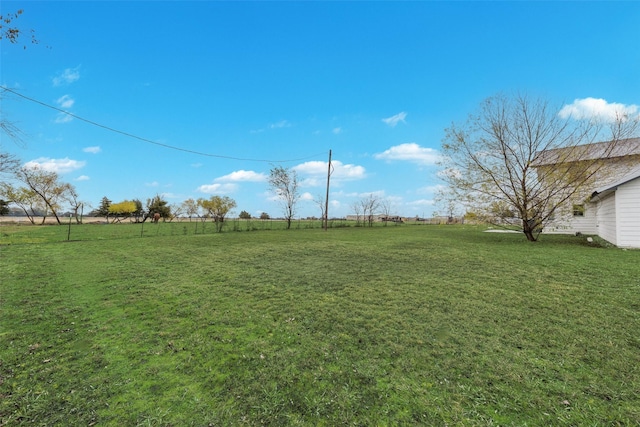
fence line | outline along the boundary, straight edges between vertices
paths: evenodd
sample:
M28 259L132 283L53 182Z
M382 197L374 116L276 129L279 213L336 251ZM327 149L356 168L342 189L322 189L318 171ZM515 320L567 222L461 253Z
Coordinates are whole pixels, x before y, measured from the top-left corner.
M220 230L215 222L182 218L178 220L154 223L149 221L143 222L123 221L116 223L107 222L103 219L87 218L80 225L74 222L64 223L62 227L51 224L41 226L22 221L9 222L6 216L5 221L0 223L0 245L27 243L36 243L70 241L86 241L111 239L145 238L168 236L187 236L210 235L219 233L286 230L287 220L277 219L243 219L235 218L225 221ZM297 219L292 221L290 230L308 229L323 229L323 220ZM361 222L343 219L328 220L328 228L369 228L370 224ZM429 224L426 222L392 223L386 222L377 222L372 224L373 227L395 227L414 224L418 225ZM20 227L20 232L10 232L9 227ZM34 233L30 233L23 228L34 227ZM6 227L6 232L1 230Z

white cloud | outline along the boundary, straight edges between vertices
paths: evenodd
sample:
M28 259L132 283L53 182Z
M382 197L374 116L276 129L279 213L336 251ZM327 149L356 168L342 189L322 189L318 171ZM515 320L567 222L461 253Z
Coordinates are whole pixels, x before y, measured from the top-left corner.
M445 189L447 187L441 184L436 184L438 185L427 186L419 188L416 190L416 194L435 194Z
M74 68L68 68L52 79L53 85L57 87L66 84L70 84L80 79L79 67Z
M326 179L328 171L328 163L323 161L309 161L292 168L304 178L303 186L316 186L326 184ZM332 181L349 181L362 179L366 177L366 171L364 167L351 164L344 164L339 161L335 160L331 162L332 166L332 170L331 177Z
M86 181L90 180L90 177L86 175L82 175L78 177L74 180L77 181Z
M435 205L435 201L431 199L419 199L421 200L417 200L410 202L408 202L407 205L413 207L428 207L433 206Z
M183 197L174 193L168 192L165 192L161 193L161 196L166 199L183 199Z
M60 107L61 108L67 109L71 108L74 104L75 100L70 97L70 95L63 95L63 96L57 99L56 102Z
M60 108L65 109L69 109L73 107L75 100L71 98L72 97L68 95L64 95L57 99L56 102ZM60 112L56 117L54 121L56 123L66 123L72 121L73 117L66 113Z
M203 166L203 164L198 162L199 163L195 163L191 164L191 167L195 168L199 168Z
M154 182L146 183L145 182L145 186L150 187L158 187L159 185L160 184L156 181L152 181Z
M101 152L101 148L98 146L92 146L90 147L85 147L83 150L83 152L89 153L96 154Z
M278 129L291 127L292 125L289 121L285 120L282 120L277 122L269 124L265 130L265 128L250 130L250 133L255 134L265 132L266 129Z
M359 193L359 197L362 198L368 197L372 197L380 199L386 198L385 193L386 195L385 190L379 190L375 191L365 192Z
M422 147L415 143L404 143L390 148L382 153L375 154L374 157L379 160L385 160L389 161L394 160L410 161L416 163L424 165L434 165L439 161L440 156L437 150L429 148Z
M306 177L308 178L304 178L299 181L299 185L302 187L318 187L324 185L326 185L326 177L322 178L323 177Z
M332 133L337 135L338 134L342 133L342 129L341 127L337 127L332 130Z
M634 104L628 105L617 103L610 103L603 99L589 97L582 99L577 99L571 104L567 104L559 111L558 115L564 119L571 118L579 120L586 119L593 119L602 120L608 122L612 122L621 117L626 116L640 118L640 107Z
M240 171L235 171L229 174L215 179L215 181L230 182L238 182L242 181L249 182L259 182L266 181L267 177L265 174L252 171L238 170Z
M64 113L59 113L54 120L55 123L59 124L63 123L67 123L73 120L73 117L69 115Z
M351 198L364 198L372 196L379 198L386 198L385 195L386 194L384 190L377 190L379 191L359 192L352 192L336 191L332 191L332 196L338 198L336 197Z
M281 121L274 123L270 124L269 127L271 129L287 128L292 126L291 123L286 120L281 120Z
M55 172L61 174L68 173L80 169L85 166L86 162L74 160L68 158L58 159L54 159L43 157L25 163L24 168L37 168L49 172Z
M199 186L197 190L202 193L211 194L228 194L232 193L237 190L237 185L232 183L223 183L225 184L217 183L207 184Z
M351 164L343 164L338 161L334 161L332 165L334 169L331 175L333 178L341 180L357 180L365 178L366 174L365 167Z
M327 162L319 161L309 161L294 167L297 173L302 174L313 175L317 175L326 174L328 170L328 166ZM331 162L335 165L336 162Z
M406 123L405 120L407 113L405 112L401 112L391 117L381 119L383 122L392 127L395 127L399 122Z
M402 203L404 199L403 198L402 196L390 195L383 198L387 201L392 205L396 205Z
M306 193L301 194L300 199L304 201L312 201L314 200L314 196L310 193L308 192L304 192Z

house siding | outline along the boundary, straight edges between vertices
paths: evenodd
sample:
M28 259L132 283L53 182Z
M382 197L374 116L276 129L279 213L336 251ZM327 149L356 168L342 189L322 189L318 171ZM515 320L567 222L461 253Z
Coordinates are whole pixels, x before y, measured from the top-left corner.
M544 233L563 234L574 234L579 232L585 234L600 234L597 216L601 213L593 210L594 204L586 202L594 189L601 187L620 179L629 173L632 169L640 164L640 155L636 154L628 156L606 160L606 166L603 166L598 172L594 174L592 181L586 184L582 190L576 192L573 199L560 206L556 217L548 221L544 228ZM582 217L575 217L571 215L573 204L585 204L585 215ZM551 166L544 166L538 167L539 179L544 179L547 167L556 168L562 166L555 165Z
M559 210L561 213L555 218L547 223L543 228L543 233L550 234L573 234L577 233L588 234L597 234L596 219L597 212L596 205L582 202L575 203L568 203L564 208ZM583 204L585 209L584 216L573 216L572 211L573 204Z
M597 232L596 234L611 243L615 245L617 244L616 216L616 192L613 192L607 197L603 199L596 204L597 218Z
M579 232L583 234L597 234L596 217L597 211L590 206L585 202L585 213L582 218L578 217L574 217L575 219L574 223L576 228L575 232Z
M640 248L640 177L619 186L615 193L617 221L617 243L611 242L620 247L627 248Z
M619 247L640 249L640 137L623 141L610 152L606 152L607 142L545 151L540 153L533 166L537 171L539 181L547 188L564 188L559 186L572 184L566 181L572 165L580 165L582 161L599 160L591 164L583 163L593 174L588 181L579 188L567 188L576 191L571 200L557 206L556 214L544 224L544 233L571 233L596 234ZM585 216L572 216L572 205L585 204Z

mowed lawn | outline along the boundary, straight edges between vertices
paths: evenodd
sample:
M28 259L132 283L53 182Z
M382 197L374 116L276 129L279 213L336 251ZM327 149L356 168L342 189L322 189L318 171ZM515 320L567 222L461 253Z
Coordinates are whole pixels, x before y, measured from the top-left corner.
M640 425L640 252L588 244L583 236L545 236L535 244L516 234L483 233L480 226L406 226L242 232L196 235L155 236L0 245L0 425L226 426L231 425L533 425ZM30 233L52 233L50 227L34 227ZM18 228L0 229L6 237Z

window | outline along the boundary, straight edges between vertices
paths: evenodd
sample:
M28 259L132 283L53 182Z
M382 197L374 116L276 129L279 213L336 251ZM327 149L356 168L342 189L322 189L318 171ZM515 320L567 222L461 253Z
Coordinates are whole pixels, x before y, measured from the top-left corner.
M576 217L583 217L584 215L584 205L580 204L578 205L573 205L573 216Z

